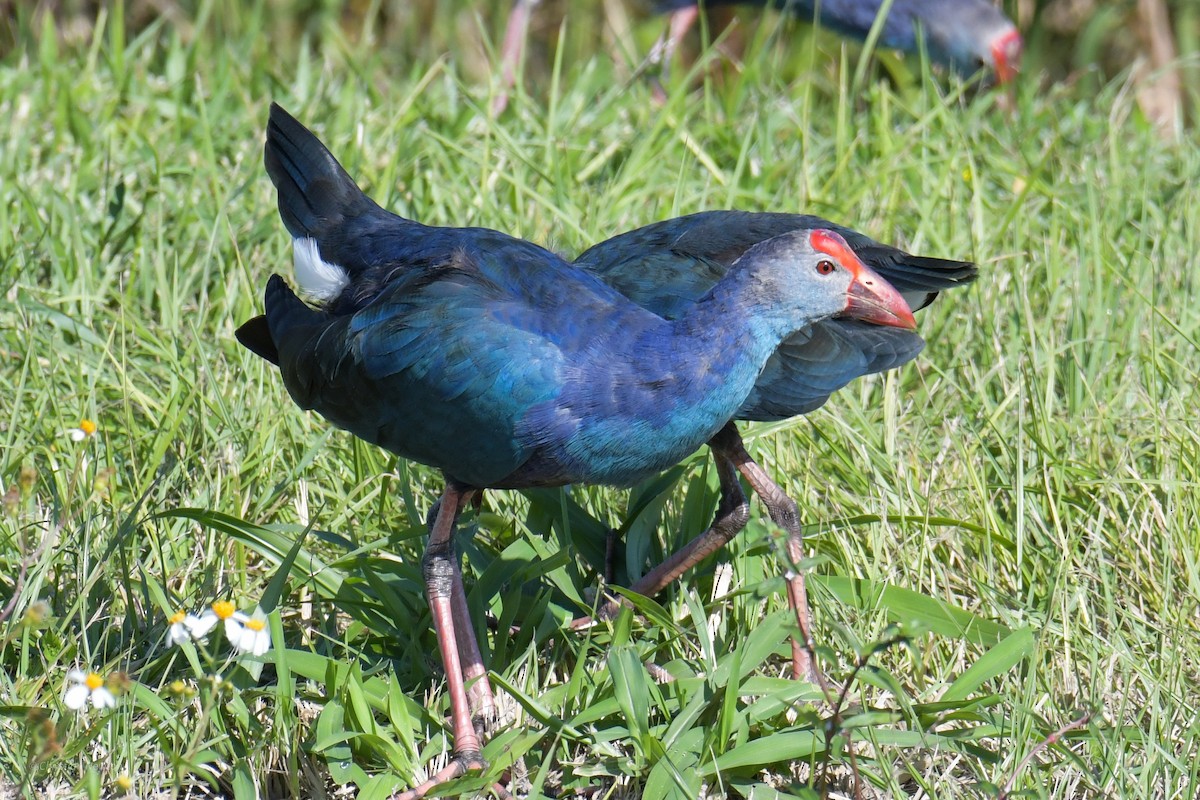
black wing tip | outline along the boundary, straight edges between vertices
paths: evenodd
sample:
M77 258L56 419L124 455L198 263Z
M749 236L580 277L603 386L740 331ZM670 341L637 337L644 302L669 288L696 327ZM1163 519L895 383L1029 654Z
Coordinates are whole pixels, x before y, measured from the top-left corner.
M276 366L280 365L279 353L270 333L269 326L265 315L259 315L242 324L235 332L235 336L240 344L252 352Z
M270 107L264 147L265 162L270 173L273 159L281 167L280 161L285 158L290 162L307 159L330 159L336 161L326 147L312 131L288 112L273 101ZM310 170L312 165L304 165Z
M331 173L337 175L336 161L316 136L277 103L271 102L263 150L263 164L272 183L277 188L279 213L287 229L294 237L313 235L313 229L318 226L321 215L314 206L320 198L309 194L313 191L312 183Z
M276 318L277 311L289 308L296 303L307 308L291 288L283 277L278 274L272 274L268 280L264 293L264 304L267 318Z
M979 272L979 267L976 263L959 261L960 262L951 262L956 264L958 280L962 283L970 283L977 279Z
M306 236L320 238L323 232L345 219L368 213L376 206L364 193L318 136L276 103L272 103L264 142L263 161L267 173L277 190L280 215L293 237Z
M239 327L235 332L235 337L245 347L276 366L280 366L280 355L272 331L272 320L275 320L277 328L281 316L285 317L297 305L306 310L307 308L291 289L284 278L277 274L272 274L268 280L264 293L265 314L254 317Z
M315 135L294 117L276 103L272 102L266 127L265 148L265 154L269 160L273 155L278 160L280 152L299 151L303 150L303 145L298 146L297 141L302 142L308 139L316 139Z
M973 282L979 275L979 266L972 262L924 256L915 256L909 255L898 266L907 267L913 279L919 275L934 279L935 286L931 284L929 288L946 289Z

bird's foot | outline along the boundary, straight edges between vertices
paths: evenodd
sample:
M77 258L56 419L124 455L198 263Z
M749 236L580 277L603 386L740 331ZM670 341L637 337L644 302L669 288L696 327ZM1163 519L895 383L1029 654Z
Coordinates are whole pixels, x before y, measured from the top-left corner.
M447 765L425 781L413 788L392 796L389 800L418 800L426 796L431 790L440 785L461 777L471 770L484 770L488 765L479 751L469 751L456 754ZM511 794L502 786L496 784L491 788L497 797L507 800L511 799Z
M579 617L571 621L567 627L571 630L577 632L583 631L593 627L601 621L608 621L615 618L623 606L627 605L622 598L604 592L601 602L593 616Z

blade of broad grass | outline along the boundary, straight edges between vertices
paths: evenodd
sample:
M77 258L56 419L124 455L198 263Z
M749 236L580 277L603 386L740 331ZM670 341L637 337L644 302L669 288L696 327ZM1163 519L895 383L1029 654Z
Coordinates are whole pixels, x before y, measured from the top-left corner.
M757 771L769 765L782 762L809 761L825 751L824 735L813 731L801 730L772 734L735 747L716 759L702 764L699 768L701 774L707 776L722 772Z
M1005 673L1024 660L1030 657L1035 651L1035 641L1033 632L1028 628L1021 628L1011 633L981 656L966 670L956 677L953 683L942 693L941 700L946 702L963 700L985 683Z
M341 587L343 578L341 572L331 567L311 552L301 547L304 538L292 540L286 535L225 514L206 509L188 508L179 508L156 513L153 517L162 519L177 518L190 519L200 524L214 528L242 542L277 564L295 571L296 577L314 582L327 597L336 597Z
M650 696L647 686L647 674L636 651L628 645L610 647L606 660L613 684L616 699L634 742L638 745L642 759L652 754L648 739L649 727Z
M928 630L940 636L965 639L979 645L993 645L1009 632L1004 626L927 595L900 587L846 578L814 576L812 582L842 602L860 609L878 608L886 612L888 618L914 628Z

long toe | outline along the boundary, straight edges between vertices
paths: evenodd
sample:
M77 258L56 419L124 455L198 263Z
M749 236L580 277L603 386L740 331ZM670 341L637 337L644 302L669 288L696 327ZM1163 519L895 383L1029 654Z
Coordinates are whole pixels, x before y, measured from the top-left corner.
M401 793L392 795L391 800L418 800L424 797L434 788L464 775L469 771L486 769L487 763L478 752L456 754L446 766L421 784ZM507 795L507 791L498 786Z

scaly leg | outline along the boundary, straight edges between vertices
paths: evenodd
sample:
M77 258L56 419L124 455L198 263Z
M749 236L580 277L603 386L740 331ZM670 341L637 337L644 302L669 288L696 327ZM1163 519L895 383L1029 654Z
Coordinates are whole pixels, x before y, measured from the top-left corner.
M454 625L459 634L458 643L464 679L468 685L468 694L477 730L484 730L496 720L496 707L493 693L482 658L481 653L470 617L461 571L457 557L453 560L454 570L452 577L451 597Z
M786 532L788 557L791 564L798 564L804 557L803 538L797 505L748 454L734 423L730 422L709 441L719 475L721 498L713 523L710 527L633 585L632 590L645 596L653 596L679 577L684 572L729 542L748 522L748 506L736 474L741 472L762 500L772 521ZM804 577L801 572L789 570L788 583L789 605L795 612L800 634L792 639L792 669L795 679L805 678L825 689L827 684L816 665L811 620ZM611 600L602 606L596 616L610 619L619 608L619 601ZM592 625L591 617L572 621L571 628L582 629Z
M496 713L493 692L487 677L474 627L471 621L458 557L456 553L452 559L454 571L452 576L451 599L457 640L464 679L468 685L468 695L477 730L481 730L495 719ZM431 536L442 505L440 499L430 510L427 519L427 525ZM482 492L474 494L475 503L478 508ZM464 498L460 503L459 514L465 508L468 501Z
M702 560L727 544L745 527L749 519L749 507L738 480L734 465L729 459L714 450L714 459L718 472L721 496L713 522L709 528L640 579L630 589L645 596L652 596L656 594Z
M718 507L710 527L645 575L630 588L643 596L654 596L686 571L726 544L744 528L749 518L748 504L740 485L734 463L714 448L714 459L718 472L721 494ZM605 619L613 617L619 608L618 601L610 600L602 606L597 615ZM582 618L571 622L574 629L587 628L592 622L591 618Z
M772 521L786 532L788 557L791 565L799 564L804 557L803 537L797 504L767 474L749 455L734 424L730 423L710 441L710 447L730 461L743 475L764 504ZM824 689L826 684L816 664L810 612L803 573L796 569L789 567L788 586L789 604L795 612L801 637L792 639L792 666L794 679L806 678Z
M481 739L474 728L465 687L460 640L456 634L454 578L457 572L457 561L453 549L453 533L458 514L475 490L449 482L440 501L431 529L423 560L423 569L426 589L445 672L450 700L454 747L454 756L447 766L418 786L398 795L396 800L419 800L436 786L461 776L471 769L481 769L487 767L481 752ZM469 623L464 635L472 640L474 635Z

